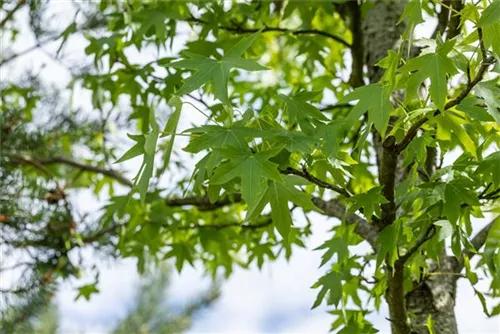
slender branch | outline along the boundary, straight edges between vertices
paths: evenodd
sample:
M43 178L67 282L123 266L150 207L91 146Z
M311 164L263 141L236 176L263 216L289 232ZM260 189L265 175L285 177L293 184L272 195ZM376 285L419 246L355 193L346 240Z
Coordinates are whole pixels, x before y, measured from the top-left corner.
M436 38L439 33L440 37L445 31L448 25L449 15L449 7L442 4L441 5L441 9L439 13L438 14L438 24L435 29L432 35L431 36L432 40ZM446 2L448 1L443 1Z
M395 221L396 217L395 191L396 175L398 163L398 157L399 153L395 141L395 137L389 136L383 143L382 157L379 172L379 183L383 186L382 193L388 202L381 205L382 215L379 228L383 228L391 224Z
M353 40L351 50L352 60L351 75L349 81L354 88L362 86L364 84L363 79L364 58L365 56L364 52L363 29L361 7L357 1L350 1L347 3L349 10L350 16L351 18L350 29L353 36Z
M211 229L220 230L226 228L234 227L238 227L244 229L253 230L265 227L271 225L272 221L268 216L265 220L259 223L251 224L243 224L240 222L235 222L219 224L211 224L207 225L193 224L176 227L175 229L180 230L205 229ZM82 238L82 241L86 244L98 241L101 238L111 233L115 233L115 232L126 224L114 224L91 235ZM163 227L172 227L168 224L164 224Z
M26 2L26 0L18 0L17 4L16 5L12 10L8 11L5 17L4 18L0 23L0 29L4 29L4 27L6 24L13 16Z
M207 196L196 196L181 198L172 198L166 199L166 205L173 207L192 206L196 206L199 210L204 211L214 210L225 206L241 202L242 198L240 194L233 194L235 195L225 197L218 200L212 203Z
M329 183L325 181L321 180L308 172L304 167L301 171L291 167L289 167L283 170L280 170L280 173L290 175L296 175L301 177L319 186L319 187L332 190L342 195L347 198L351 197L351 194L343 188Z
M389 313L390 315L392 332L400 334L410 334L411 330L408 321L406 306L404 282L405 280L404 266L397 263L394 268L388 268L387 273L387 293L386 298L389 305Z
M351 108L352 110L353 105L352 105L348 103L345 103L341 104L327 105L318 109L323 112L324 112L332 110L346 108Z
M62 33L55 33L57 34L52 34L46 38L42 40L37 40L36 44L8 57L4 59L0 62L0 67L14 60L19 57L23 56L37 49L57 40L62 37ZM82 32L86 31L95 27L95 21L90 20L83 25L75 29L75 32ZM20 0L25 1L27 0Z
M477 84L482 80L488 67L497 61L492 57L488 57L482 62L479 70L473 80L468 83L464 90L460 92L458 96L451 100L445 105L444 110L447 110L459 104L470 92L474 87ZM425 115L412 125L402 140L397 146L398 152L402 152L410 143L413 140L421 126L431 119L429 115ZM432 112L432 117L439 115L442 111L436 110Z
M347 210L345 206L337 199L333 199L326 201L321 198L313 197L313 202L318 208L322 210L322 214L331 217L337 218L341 220L345 220L346 223L350 225L356 225L354 231L371 245L373 249L377 249L376 242L379 232L375 225L370 224L364 219L355 214L347 214Z
M500 194L500 188L499 188L487 194L480 194L479 199L483 199L490 200L498 198L497 195ZM484 192L486 192L485 190Z
M414 246L409 249L406 253L397 260L399 266L400 265L404 265L409 258L418 251L421 246L435 235L436 231L436 227L434 224L430 224L420 239L416 242Z
M478 35L479 43L481 54L484 60L487 56L485 45L483 39L483 33L482 28L478 27L477 32L478 30Z
M378 235L378 231L376 227L368 223L367 221L355 214L347 214L347 208L339 200L333 199L326 201L317 197L313 197L312 200L315 205L322 211L321 213L327 216L337 218L341 220L345 219L347 224L356 224L355 232L365 240L375 249L376 242ZM166 200L167 205L176 207L187 206L196 206L200 210L214 210L229 205L241 202L242 199L240 194L236 194L231 197L227 197L219 200L213 203L209 201L208 197L204 196L197 196Z
M16 161L20 163L33 165L39 169L43 172L48 176L54 176L45 166L55 164L63 164L77 168L82 170L96 173L104 175L114 179L123 184L127 186L132 187L133 183L128 179L115 170L102 168L97 166L89 165L76 161L66 157L58 156L46 158L40 158L18 155L20 154L8 154L12 161Z
M461 12L461 11L464 7L464 2L460 0L458 1L450 1L451 5L451 11L450 18L448 23L447 32L447 39L451 39L455 37L459 34L460 30Z
M189 93L185 95L196 101L199 103L203 104L207 109L210 109L210 105L205 101L201 98L197 97L194 95Z
M224 26L220 26L217 28L226 31L245 34L248 33L255 33L261 30L263 33L272 32L278 32L289 33L293 35L318 35L326 37L331 39L345 46L350 48L352 46L342 38L322 30L314 29L294 30L285 28L275 27L264 27L263 29L236 27ZM199 18L192 17L185 20L189 22L197 24L208 24L208 22L203 20Z
M7 155L12 163L16 163L25 165L29 165L34 167L50 178L54 178L54 174L49 170L41 163L36 159L33 159L32 157L15 154L7 154Z
M475 250L478 251L485 243L489 232L494 223L500 218L500 216L498 216L480 230L470 241ZM462 255L458 261L458 265L455 271L457 273L461 272L464 266L464 256L467 256L470 260L476 253L471 251L467 249L462 250Z
M92 243L97 241L101 238L105 236L110 233L114 233L115 231L125 225L120 224L115 224L101 230L91 235L86 236L82 237L82 241L85 245L86 244Z
M206 225L192 224L178 227L177 229L181 230L200 229L213 229L218 230L231 227L240 227L238 228L253 230L269 226L272 222L272 219L268 218L262 222L254 224L243 224L239 222L226 223L222 224L214 224Z
M97 166L89 165L75 161L66 157L58 156L54 156L56 157L52 157L45 159L38 159L41 163L45 165L58 164L63 164L71 166L82 170L96 173L104 175L114 179L123 184L127 186L132 187L133 183L128 179L115 170L102 168Z
M52 36L45 39L41 41L37 41L37 43L36 44L8 57L4 59L0 62L0 67L14 60L19 57L23 56L37 49L57 40L60 36L60 34L59 34Z

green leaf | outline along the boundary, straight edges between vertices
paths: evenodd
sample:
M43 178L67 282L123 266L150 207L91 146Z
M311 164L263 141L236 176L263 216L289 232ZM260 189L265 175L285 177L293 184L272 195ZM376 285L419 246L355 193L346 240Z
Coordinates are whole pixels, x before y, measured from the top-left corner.
M328 157L332 158L336 156L343 138L344 119L337 119L327 124L325 124L318 127L316 137L322 141L322 150Z
M485 244L484 257L485 261L489 268L492 273L497 274L498 268L496 268L495 259L495 254L499 251L500 247L500 216L493 221L493 224L488 232Z
M500 123L500 88L499 88L496 80L492 80L488 81L482 82L475 86L475 91L479 96L483 98L487 106L487 110L495 119L499 125Z
M317 297L312 307L313 309L317 307L321 304L325 297L327 297L327 305L333 305L337 306L340 302L342 295L342 283L341 274L335 271L331 271L325 275L320 278L312 287L314 289L321 287Z
M163 167L164 169L168 168L169 163L173 148L177 129L179 121L182 108L182 101L177 97L172 97L169 102L169 104L174 110L174 111L168 120L161 136L162 137L169 135L171 136L170 140L167 143L163 156Z
M453 234L453 225L447 220L441 220L434 222L434 225L439 226L440 226L438 238L438 241L441 241L447 238Z
M489 122L496 120L486 111L484 107L479 106L480 102L477 98L473 97L466 97L456 108L459 110L464 112L473 119L480 121Z
M285 102L289 115L289 119L290 123L297 122L302 126L307 128L309 124L305 123L313 120L317 120L328 121L327 117L315 107L305 101L300 99L296 97L290 97L280 94L278 97Z
M99 289L96 287L97 283L92 283L94 284L90 284L84 285L78 288L79 291L75 299L75 301L79 299L81 297L85 298L85 300L89 301L92 294L99 293Z
M485 297L484 296L481 292L476 289L474 289L475 294L477 295L481 303L483 310L484 313L488 316L490 315L489 312Z
M474 173L475 175L479 174L483 176L486 182L492 182L494 189L500 187L500 152L494 152L488 156L480 162L478 167Z
M60 37L62 37L62 40L60 45L57 51L56 52L56 57L58 57L62 49L66 42L69 37L70 36L77 31L77 26L76 22L72 22L61 34Z
M381 204L389 202L385 198L381 193L381 187L374 187L364 193L358 194L350 197L348 200L351 204L348 211L353 214L357 210L362 208L364 216L369 220L371 220L374 213L379 218L381 214Z
M289 201L293 202L305 210L311 210L320 211L313 203L309 195L297 189L294 185L293 177L287 176L281 176L281 181L272 181L268 182L267 187L265 191L265 195L259 199L258 205L260 210L262 210L264 204L269 202L271 206L271 217L276 228L285 241L285 242L289 242L290 238L290 229L293 223L291 218L291 214L288 205ZM255 215L254 211L251 215Z
M275 182L269 184L267 193L271 207L271 216L274 224L276 228L285 241L288 242L290 235L290 229L293 224L291 217L290 211L288 205L288 198L283 197L283 192L279 184Z
M346 242L345 238L339 238L335 237L326 241L320 246L314 249L315 250L328 249L322 256L322 260L320 266L320 267L327 263L333 256L333 255L337 254L336 262L339 263L344 261L349 255L348 243Z
M171 250L165 254L165 259L171 258L175 258L175 266L178 272L181 272L185 262L188 262L193 267L193 259L192 254L193 250L184 243L176 243L171 245Z
M392 105L390 101L390 93L381 83L377 83L360 87L341 99L337 104L343 104L355 100L359 100L356 106L351 111L346 120L345 128L350 128L354 123L360 119L364 112L368 112L369 122L374 124L379 133L384 137L388 124L390 114L392 110Z
M493 0L491 4L483 11L479 20L478 25L480 27L485 27L500 21L500 1L498 0Z
M402 222L401 220L397 220L392 224L384 228L380 233L377 239L377 243L379 246L377 257L376 266L377 268L383 263L384 259L387 259L388 265L392 266L398 257L398 252L397 245L401 228Z
M169 135L175 136L177 129L182 109L182 102L180 98L174 96L170 99L168 103L171 107L173 109L173 113L172 114L169 118L162 133L162 137Z
M266 152L260 152L238 159L232 160L221 167L217 168L210 180L210 184L217 185L222 185L237 177L241 179L242 196L251 211L257 204L261 194L264 189L264 185L263 181L270 180L281 181L281 176L278 171L277 166L279 165L270 162Z
M429 78L431 82L430 91L431 98L438 109L443 112L446 101L448 89L447 88L447 77L457 72L452 60L447 55L451 50L455 42L454 40L450 40L438 45L435 53L429 53L409 60L406 65L402 66L399 71L404 73L413 72L410 76L407 89L408 93L407 99L410 99L417 95L418 90L425 79Z
M144 145L145 143L145 139L144 135L128 135L129 137L135 141L136 141L136 144L122 155L118 160L113 163L118 163L126 161L143 154L145 153Z
M475 285L478 281L478 277L476 273L472 271L471 272L469 257L465 255L464 256L463 258L464 262L464 266L466 271L466 275L472 285Z
M460 118L459 118L448 113L444 113L436 117L435 120L441 127L448 130L457 138L459 142L472 156L477 158L477 150L476 145L469 135L462 126Z
M416 25L417 24L425 22L422 15L421 0L410 0L405 6L405 7L400 19L397 24L399 24L405 20L405 19L409 19L410 22Z
M429 332L429 334L435 334L435 331L433 330L435 323L435 322L432 318L431 314L429 314L427 319L426 326L426 327Z
M190 142L183 150L190 153L197 153L203 150L219 148L235 148L248 150L248 147L246 138L268 138L275 135L273 132L260 130L261 129L242 127L243 126L224 127L216 125L206 125L186 130L183 132L191 133Z
M237 58L241 57L248 48L254 43L257 38L261 33L262 30L243 38L230 49L225 55L226 57L230 57Z
M380 81L383 83L389 82L391 90L396 84L396 76L398 67L401 60L401 56L393 50L389 50L388 55L376 63L375 65L380 67L386 69ZM414 2L416 1L411 1Z
M137 184L137 188L139 192L141 201L144 204L147 191L149 187L149 183L154 171L154 164L156 149L156 145L159 135L158 129L156 129L145 135L144 152L144 157L142 165L138 174L134 180L138 180Z
M288 151L292 153L296 152L303 153L310 153L313 147L319 146L320 142L317 138L309 136L301 132L291 131L279 131L276 135L272 137L276 143L283 144Z
M222 102L229 105L230 103L227 90L230 69L237 68L249 71L255 71L266 70L266 68L260 65L254 60L239 58L246 50L260 33L257 33L245 38L234 46L222 59L218 60L201 56L197 56L193 58L182 60L168 64L169 67L193 70L197 71L185 80L183 85L176 94L183 95L189 93L210 81L214 83L215 87L214 96Z
M472 206L480 204L477 198L477 194L469 188L467 184L459 182L452 181L444 185L444 191L443 195L444 199L443 204L443 215L447 217L452 224L456 224L461 214L461 205L464 203L468 204Z
M497 37L500 36L500 22L498 22L488 25L483 28L483 41L486 48L491 48L495 54L496 54L498 58L500 55L500 39Z

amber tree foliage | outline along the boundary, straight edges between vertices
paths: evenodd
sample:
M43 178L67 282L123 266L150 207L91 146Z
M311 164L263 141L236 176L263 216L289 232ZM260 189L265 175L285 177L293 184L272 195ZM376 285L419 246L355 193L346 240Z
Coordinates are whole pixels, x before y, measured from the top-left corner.
M70 66L72 79L68 94L51 92L31 74L20 81L3 77L1 115L2 246L12 254L24 253L27 260L14 264L31 274L3 294L20 295L76 275L86 267L70 256L83 247L101 248L119 257L136 257L139 268L169 258L180 272L186 265L200 264L209 274L230 276L235 267L247 267L293 256L297 247L304 247L315 223L310 217L317 214L330 218L332 234L316 251L322 252L322 275L313 286L318 295L311 306L330 305L332 312L332 330L344 333L377 332L364 317L387 302L392 333L457 333L454 311L457 279L469 280L489 317L500 313L500 307L490 307L500 289L500 218L500 156L499 147L500 101L499 71L500 43L500 1L411 0L407 1L123 1L103 0L93 7L82 5L71 23L54 32L44 23L44 3L37 1L1 2L3 38L18 39L16 20L27 18L38 43L20 51L4 50L0 65L3 71L24 54L53 42L58 44L51 56L63 63L67 43L76 36L85 39L84 66ZM74 208L75 194L83 188L109 198L108 203L92 216L78 217ZM84 114L72 104L86 97L90 91L91 110ZM479 272L490 282L487 290L476 289ZM83 297L97 291L95 283L80 288ZM353 246L364 243L371 249L365 253L353 252ZM433 26L425 38L415 38L423 26ZM477 227L477 217L492 219L484 228ZM134 168L135 178L126 178L125 166Z

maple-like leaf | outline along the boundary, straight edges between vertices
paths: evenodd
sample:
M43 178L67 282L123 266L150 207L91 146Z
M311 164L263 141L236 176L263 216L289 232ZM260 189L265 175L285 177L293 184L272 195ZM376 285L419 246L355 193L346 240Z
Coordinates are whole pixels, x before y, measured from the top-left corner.
M310 196L296 188L293 176L281 176L281 180L272 180L267 183L267 186L258 200L258 202L253 208L249 208L246 220L256 217L263 209L266 204L269 203L271 207L271 217L276 228L284 240L288 242L290 238L291 228L293 224L290 210L288 206L288 202L292 202L306 210L319 210L313 203Z
M368 116L369 122L374 124L379 133L384 137L388 124L390 114L392 110L392 106L389 98L391 93L380 83L376 83L360 87L355 90L341 99L337 104L343 104L355 100L359 100L356 106L351 111L346 120L345 128L351 127L356 121L360 119L364 112L368 112Z
M371 220L373 214L380 218L381 214L381 204L388 203L387 199L381 194L381 187L374 187L366 192L352 196L348 200L352 203L349 207L349 212L354 212L359 209L363 209L363 213L365 217L369 220Z
M482 13L478 23L479 27L485 27L489 25L491 25L495 23L500 22L500 1L498 0L494 0Z
M425 79L429 78L431 82L430 89L430 93L432 100L438 109L443 111L446 102L447 92L447 77L456 73L456 68L451 59L447 56L455 44L454 40L442 42L438 38L438 44L435 52L425 54L409 60L406 65L402 66L398 71L405 73L412 72L409 77L407 89L408 93L408 98L412 98L416 95L418 90Z
M479 83L474 89L477 94L483 99L487 106L487 110L490 115L496 120L499 125L500 123L500 88L496 79L492 80Z
M316 92L301 92L292 97L287 96L280 94L278 97L286 104L290 122L298 122L304 132L312 129L310 122L323 121L328 121L328 118L314 106L306 101L318 93Z
M244 38L230 49L220 60L192 54L189 54L190 58L168 64L169 67L193 70L197 71L185 80L183 85L176 94L182 95L189 93L199 88L210 81L214 83L214 93L215 97L224 103L230 104L227 89L230 69L237 68L249 71L256 71L265 70L266 68L258 64L255 60L242 58L243 53L248 49L258 36L259 32Z
M263 179L281 181L281 176L278 171L277 166L268 159L280 152L277 150L267 151L251 154L249 155L237 150L223 151L219 151L230 155L229 162L217 168L209 183L217 186L228 182L233 179L239 177L241 180L241 188L242 196L250 209L257 205L264 188Z

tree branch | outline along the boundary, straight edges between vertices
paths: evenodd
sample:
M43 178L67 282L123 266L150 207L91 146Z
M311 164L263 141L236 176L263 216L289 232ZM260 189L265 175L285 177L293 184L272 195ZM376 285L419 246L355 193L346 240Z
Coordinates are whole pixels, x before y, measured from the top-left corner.
M470 241L475 250L478 251L485 243L489 232L494 223L500 218L500 216L498 216L480 230ZM457 273L461 272L464 266L464 261L463 259L466 255L469 259L473 257L476 253L470 251L470 250L465 249L462 251L462 255L460 259L458 259L458 265L455 271Z
M355 232L372 246L373 249L376 249L376 242L378 235L378 230L375 225L372 225L362 218L355 214L346 214L347 210L345 206L339 201L337 199L333 199L326 201L317 197L313 197L313 202L317 207L323 211L322 213L327 216L337 218L341 220L345 220L346 223L350 225L355 225Z
M17 58L25 55L39 48L57 40L60 36L60 34L56 34L58 35L51 36L41 41L37 41L37 43L36 44L8 57L3 59L0 63L0 67L12 61Z
M383 228L391 224L395 221L396 217L395 190L396 174L398 163L398 159L399 153L395 141L395 137L390 136L383 142L382 157L379 172L379 183L383 186L382 193L388 202L381 205L382 215L379 228Z
M479 70L473 80L468 83L464 90L460 92L458 96L451 100L445 105L444 110L447 110L459 104L470 92L474 87L477 84L483 79L485 73L489 66L495 63L497 61L492 57L488 57L482 62ZM398 152L403 152L410 143L413 140L421 126L427 122L430 119L429 116L425 115L412 125L402 140L397 146ZM436 110L432 112L432 117L439 115L442 111Z
M181 230L200 229L213 229L218 230L231 227L240 227L238 228L253 230L269 226L272 222L272 219L270 217L266 217L266 219L262 222L254 224L243 224L239 222L226 223L222 224L214 224L206 225L192 224L178 227L177 229Z
M289 167L283 170L280 170L280 173L287 175L296 175L301 177L319 186L319 187L332 190L342 195L347 198L351 197L351 194L343 188L329 183L325 181L321 180L308 172L304 167L301 171L291 167Z
M102 168L97 166L89 165L75 161L69 158L60 156L57 156L44 159L36 159L44 165L59 164L63 164L77 168L84 171L94 172L95 173L104 175L114 179L124 185L131 187L133 186L133 183L128 179L115 170Z
M216 201L212 203L207 196L196 196L180 198L172 198L166 199L166 205L173 207L192 206L196 206L199 210L204 211L214 210L225 206L241 202L242 199L241 194L235 194L231 196L227 196Z
M13 16L26 2L26 0L18 0L17 4L15 6L12 10L8 11L6 15L2 21L0 23L0 29L3 30L6 24Z
M42 171L46 175L51 177L55 176L44 166L55 164L63 164L80 169L80 170L92 172L104 175L114 179L123 184L127 186L132 187L133 183L128 179L115 170L102 168L97 166L89 165L76 161L66 157L58 156L46 158L41 158L26 156L18 154L6 154L11 160L13 162L17 161L18 163L31 165Z
M261 30L263 33L272 32L278 32L289 33L293 35L306 35L306 34L323 36L331 39L345 46L350 48L351 46L349 43L340 37L324 31L316 29L293 30L291 29L276 27L265 27L262 29L237 27L223 26L218 26L218 30L219 29L231 32L243 34L250 33L255 33ZM207 24L209 23L199 18L192 17L185 20L189 22L197 24Z
M175 229L180 230L205 229L209 229L220 230L226 228L234 227L238 227L244 229L253 230L269 226L272 222L271 218L267 216L265 220L261 222L253 224L243 224L240 222L235 222L220 224L206 224L208 225L193 224L176 227ZM83 243L88 244L88 243L97 242L101 238L111 233L115 233L117 229L118 229L126 225L124 224L114 224L91 235L82 238ZM164 227L172 227L167 224L163 224Z
M410 248L407 252L396 261L399 265L404 265L411 256L416 253L423 244L429 240L435 235L436 231L436 227L434 224L430 224L420 239L416 242L414 246Z
M349 81L353 88L359 87L364 84L363 78L364 58L365 54L364 53L363 30L362 19L361 8L357 1L349 1L347 4L350 14L350 29L353 36L353 40L351 50L352 60L351 75Z

